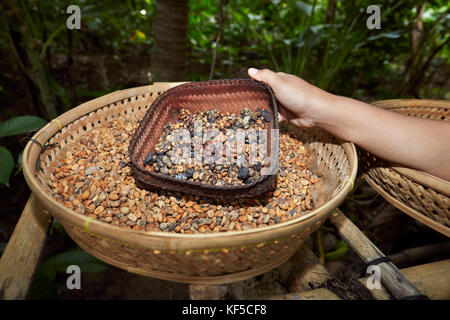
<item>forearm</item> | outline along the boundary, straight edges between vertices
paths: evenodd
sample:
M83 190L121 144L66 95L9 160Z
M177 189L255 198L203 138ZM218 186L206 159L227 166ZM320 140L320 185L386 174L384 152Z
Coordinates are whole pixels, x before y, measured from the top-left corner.
M406 116L385 110L348 98L332 95L328 95L324 104L324 109L317 122L318 126L345 140L351 141L368 151L382 158L410 167L425 171L450 181L450 124L440 121L425 120Z

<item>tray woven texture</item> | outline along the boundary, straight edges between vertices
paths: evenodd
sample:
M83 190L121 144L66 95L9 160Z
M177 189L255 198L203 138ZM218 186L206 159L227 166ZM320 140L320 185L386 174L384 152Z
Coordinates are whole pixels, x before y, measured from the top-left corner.
M39 130L33 137L43 145L50 143L59 143L56 147L48 149L41 153L41 148L35 143L27 143L23 156L23 168L27 183L45 210L59 221L73 240L85 251L110 264L128 271L156 278L187 283L219 284L242 280L264 273L278 266L291 257L299 248L304 240L325 221L333 209L339 205L350 191L357 172L357 163L356 150L353 144L339 141L325 132L317 129L298 129L298 135L313 155L310 166L314 172L322 177L325 183L313 196L318 206L309 213L285 222L266 227L242 231L202 234L180 234L164 232L148 232L125 229L76 213L52 198L50 187L52 175L50 168L55 161L61 161L73 142L78 140L88 131L103 125L115 117L125 117L134 121L140 120L156 98L161 93L182 83L157 83L153 85L118 91L85 103L65 113ZM38 158L40 159L41 170L35 169Z
M271 89L265 83L244 79L234 79L232 80L214 80L189 83L170 89L156 99L144 117L131 142L129 151L133 172L137 185L142 188L176 191L197 195L226 198L253 197L269 190L275 181L278 167L278 157L279 143L278 134L271 135L271 129L278 129L278 114L276 101ZM186 180L176 179L168 175L152 172L145 169L143 163L147 155L154 151L166 124L173 122L182 108L187 109L192 113L216 109L223 113L228 112L238 114L244 107L254 111L259 108L270 112L272 119L269 124L267 139L267 161L262 169L265 174L255 181L249 184L232 186L217 186Z
M450 182L418 170L394 166L362 149L357 148L363 171L365 172L364 179L389 202L405 213L450 238ZM450 101L428 100L399 99L375 102L373 105L410 116L442 121L450 121Z

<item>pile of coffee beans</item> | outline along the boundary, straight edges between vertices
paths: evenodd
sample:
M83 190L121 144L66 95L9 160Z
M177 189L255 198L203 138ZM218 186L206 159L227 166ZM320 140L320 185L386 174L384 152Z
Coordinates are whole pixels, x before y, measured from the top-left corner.
M293 126L280 123L279 171L274 188L258 198L229 200L208 198L173 192L149 191L137 187L129 165L129 142L138 126L138 118L116 118L89 131L64 149L56 158L49 169L51 174L49 185L52 197L58 202L77 213L118 227L140 231L153 231L192 234L246 230L265 227L284 222L303 215L312 210L315 206L312 194L312 186L321 180L307 168L310 155L300 139L294 133Z
M143 164L147 170L171 176L177 179L186 180L219 186L248 184L258 179L261 175L261 166L266 160L267 136L271 132L266 130L272 119L271 112L259 108L254 112L248 109L243 109L238 115L228 112L222 113L217 110L203 111L192 113L186 109L182 109L179 113L178 119L166 125L154 151L145 157Z

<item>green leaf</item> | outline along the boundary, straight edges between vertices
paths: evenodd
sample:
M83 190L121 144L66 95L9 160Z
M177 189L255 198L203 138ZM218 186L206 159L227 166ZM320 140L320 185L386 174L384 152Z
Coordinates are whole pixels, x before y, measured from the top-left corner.
M347 243L344 240L340 239L342 240L338 240L336 244L336 249L333 251L325 253L325 258L330 261L339 259L345 255L349 251L349 247Z
M0 183L5 185L9 188L9 178L14 167L14 160L12 155L9 150L4 147L0 146Z
M40 128L47 123L44 119L34 116L19 116L5 121L0 123L0 138L8 136L13 136L19 134L27 133L33 130L41 129Z
M75 265L79 266L82 272L99 272L107 269L107 265L84 251L79 250L75 250L62 253L54 256L45 262L46 265L50 265L57 271L63 272L65 273L69 265Z
M372 41L381 38L387 38L392 39L399 38L401 35L402 30L397 30L395 31L382 33L374 36L369 37L368 40L368 41Z
M297 7L301 9L307 16L310 16L312 12L313 8L313 6L302 1L296 1L295 3Z
M29 300L55 299L59 298L58 297L56 287L54 281L56 277L56 273L52 267L47 266L44 264L39 267L30 289Z

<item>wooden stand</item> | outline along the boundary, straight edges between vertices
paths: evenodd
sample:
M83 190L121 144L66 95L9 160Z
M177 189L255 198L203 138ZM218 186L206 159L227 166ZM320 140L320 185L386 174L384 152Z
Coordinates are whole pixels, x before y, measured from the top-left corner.
M339 296L324 288L317 287L328 279L328 272L309 248L305 244L292 258L277 268L259 277L226 285L190 285L190 293L191 299L225 299L231 296L241 299L255 299L255 292L257 292L256 298L291 299L302 299L338 300ZM8 244L0 260L0 299L25 299L27 295L44 246L52 219L38 204L33 193L29 199L20 219ZM450 260L446 260L399 270L392 262L380 264L382 288L371 291L375 299L399 299L406 298L412 295L425 295L432 299L450 299ZM358 254L365 263L385 255L340 211L336 209L332 215L331 220L336 226L341 236ZM287 289L282 286L275 280L276 278L284 280L290 284ZM367 285L367 277L359 280L363 285Z

